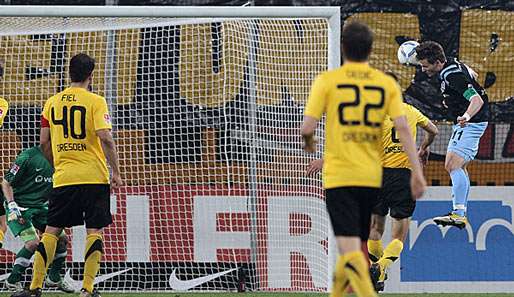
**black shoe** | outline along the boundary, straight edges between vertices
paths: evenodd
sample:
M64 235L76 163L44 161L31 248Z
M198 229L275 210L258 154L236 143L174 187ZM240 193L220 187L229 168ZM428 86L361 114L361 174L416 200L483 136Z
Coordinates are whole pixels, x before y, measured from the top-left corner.
M385 283L383 281L379 281L379 283L378 281L375 287L376 292L380 292L384 291L385 285Z
M26 289L22 291L12 294L11 297L39 297L42 295L42 291L41 288L39 288L32 290Z
M91 292L87 291L86 289L82 288L81 290L80 297L101 297L101 296L97 289L93 289L93 291Z
M380 265L377 263L373 263L370 267L370 275L371 281L376 292L379 292L379 289L383 290L384 286L383 282L381 282L379 284L380 272L381 274Z

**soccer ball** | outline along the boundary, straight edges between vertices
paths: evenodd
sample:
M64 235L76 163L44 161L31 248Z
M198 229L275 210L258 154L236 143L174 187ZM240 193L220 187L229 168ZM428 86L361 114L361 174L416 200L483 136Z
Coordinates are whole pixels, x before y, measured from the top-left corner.
M419 61L417 60L415 48L420 44L418 42L411 40L413 41L407 41L401 44L398 50L397 54L398 60L400 64L407 65L419 65Z

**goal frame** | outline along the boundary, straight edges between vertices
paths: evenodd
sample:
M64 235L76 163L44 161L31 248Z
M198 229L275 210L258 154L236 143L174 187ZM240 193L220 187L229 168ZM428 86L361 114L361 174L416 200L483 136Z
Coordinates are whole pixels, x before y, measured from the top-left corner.
M32 5L23 6L19 5L7 5L0 8L0 17L37 17L68 18L77 17L130 18L134 17L171 18L183 19L188 18L199 18L204 20L225 19L254 19L258 18L273 19L318 18L326 19L328 24L328 38L327 69L334 69L340 66L340 43L341 21L340 7L331 6L287 7L283 6L273 7L265 7L245 6L241 7L225 6L203 6L199 7L189 6L86 6L72 7L68 6ZM331 237L328 251L327 286L329 292L332 284L332 274L336 253L334 237ZM110 79L105 80L106 99L109 104L116 104L116 99L114 88L115 82ZM256 91L251 89L249 96L253 106L250 110L250 115L255 116L249 121L255 121ZM251 25L250 45L255 45L257 41L255 27ZM114 50L114 37L108 32L108 50ZM250 85L255 86L255 71L250 71L249 77ZM114 61L107 61L105 71L112 74L113 70L112 65ZM250 153L253 155L250 168L256 169L255 151ZM250 52L249 63L255 63L255 52ZM251 232L252 236L252 249L255 248L255 232ZM248 189L251 197L256 198L255 189ZM251 229L256 228L255 218L251 218ZM0 28L0 35L6 35ZM331 234L331 229L328 225L329 230L328 234ZM108 79L114 75L106 75ZM251 177L257 174L252 172ZM251 258L255 256L254 251ZM257 131L252 131L254 135Z

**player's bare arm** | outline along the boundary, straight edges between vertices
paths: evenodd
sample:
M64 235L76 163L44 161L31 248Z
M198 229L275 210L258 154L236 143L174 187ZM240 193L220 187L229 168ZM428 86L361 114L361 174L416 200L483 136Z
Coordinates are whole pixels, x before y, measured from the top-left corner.
M40 144L43 154L52 165L53 163L53 158L51 145L50 128L46 127L42 127L40 133Z
M105 154L107 161L110 166L112 170L112 180L111 185L113 188L117 188L123 185L123 182L121 178L119 167L119 161L117 153L116 145L113 138L110 129L102 129L96 131L97 136L99 137L101 142L102 148Z
M318 122L319 121L315 118L310 116L304 116L304 120L300 132L304 142L304 150L309 153L314 153L316 150L316 145L317 141L314 136L314 133L316 129Z
M21 210L17 204L14 200L14 192L13 188L9 182L3 178L2 183L2 191L5 198L8 204L9 214L9 216L8 221L17 220L22 224L24 223L24 219L23 219L21 214Z
M465 113L457 118L457 122L462 126L464 126L482 107L484 103L483 99L477 93L470 98L470 103Z
M394 125L405 151L409 158L410 163L412 168L411 185L413 198L416 199L420 198L423 194L426 188L426 183L417 154L414 141L412 138L410 130L408 126L407 120L405 116L401 116L394 119Z
M429 152L429 147L433 142L436 136L438 135L439 131L436 125L429 121L426 126L421 126L421 127L425 132L423 141L418 151L418 156L422 164L422 165L426 165L429 156L430 150Z

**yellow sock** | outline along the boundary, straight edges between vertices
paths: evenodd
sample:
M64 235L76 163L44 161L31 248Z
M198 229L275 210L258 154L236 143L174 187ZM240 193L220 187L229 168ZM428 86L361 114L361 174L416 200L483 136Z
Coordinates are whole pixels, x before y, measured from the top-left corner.
M42 288L43 283L45 275L49 265L53 262L53 260L55 253L58 237L52 234L44 233L38 246L36 250L34 258L33 271L33 278L30 287L31 291L37 288Z
M369 240L367 241L368 251L369 257L372 262L376 262L382 257L383 253L383 248L382 241L380 240Z
M102 234L89 234L86 238L85 261L83 283L83 288L89 292L93 291L94 284L94 280L99 269L103 250L102 238Z
M3 246L3 242L5 234L3 230L0 230L0 248Z
M344 272L347 276L354 291L358 297L376 297L377 295L372 285L369 273L369 265L362 251L356 251L345 254L343 257Z
M330 297L342 297L346 295L345 292L349 285L349 280L344 271L344 258L343 256L339 256L336 263L334 274L332 290L330 294Z
M403 248L403 242L397 239L392 240L385 249L383 255L378 262L380 265L384 270L388 268L392 263L398 259L400 255Z

